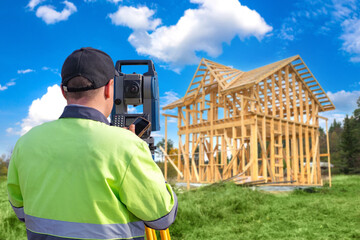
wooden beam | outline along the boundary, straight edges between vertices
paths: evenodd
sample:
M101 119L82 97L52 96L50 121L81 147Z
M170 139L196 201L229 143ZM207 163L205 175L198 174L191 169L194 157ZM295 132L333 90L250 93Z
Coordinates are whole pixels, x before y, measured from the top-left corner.
M175 164L172 160L167 154L165 150L160 146L159 147L160 149L163 153L165 157L171 164L181 177L183 177L183 174Z

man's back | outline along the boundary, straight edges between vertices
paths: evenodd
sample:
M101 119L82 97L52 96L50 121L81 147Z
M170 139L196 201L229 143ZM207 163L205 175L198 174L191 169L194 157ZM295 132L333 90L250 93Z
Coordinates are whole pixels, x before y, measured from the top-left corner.
M143 221L148 221L150 227L152 221L159 219L170 213L174 206L176 200L170 186L166 185L159 169L152 160L150 152L145 142L129 131L119 128L109 126L102 122L89 119L77 118L63 118L34 128L19 140L14 150L9 175L9 198L14 207L24 207L25 219L29 235L43 234L68 238L114 239L143 237L144 233Z

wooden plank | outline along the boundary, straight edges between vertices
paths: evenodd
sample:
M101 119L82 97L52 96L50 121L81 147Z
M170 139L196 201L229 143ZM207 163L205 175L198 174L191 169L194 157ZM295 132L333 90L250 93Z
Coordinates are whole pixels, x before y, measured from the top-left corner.
M293 65L295 69L298 65L299 66L303 65L303 64L301 61L300 63Z
M296 88L296 84L297 80L295 75L293 73L292 75L292 84L293 100L293 105L294 117L294 121L298 122L298 114L297 109L296 105L297 107Z
M305 67L297 69L296 69L298 73L303 70L308 69Z
M287 181L291 181L291 170L290 155L290 151L289 128L289 122L286 122L285 129L285 134L286 156L287 173Z
M292 142L293 164L293 168L294 180L297 181L298 181L299 166L298 157L297 137L296 132L295 124L292 124Z
M329 187L333 186L332 185L331 172L331 164L330 157L331 159L330 152L329 137L328 126L328 122L326 118L326 128L327 144L327 153L328 157L327 155L328 161L328 171L329 183Z
M180 176L181 177L183 177L183 174L175 164L172 160L167 154L165 150L160 146L159 147L161 151L162 151L164 155L167 160L168 161L169 161L174 168L178 173Z
M266 153L266 135L267 137L266 128L266 118L264 115L262 122L262 136L263 136L262 140L260 136L259 140L261 145L262 145L261 150L262 154L262 158L263 174L264 179L265 177L265 182L269 181L268 180L267 173L267 161L268 161ZM257 132L260 134L260 131Z
M271 87L272 97L271 95L272 103L272 115L275 116L276 110L275 111L276 106L275 101L275 78L273 73L271 76Z
M316 171L316 166L318 150L318 146L319 138L317 137L315 137L315 130L312 130L311 135L312 135L312 139L316 138L315 143L316 144L312 146L312 160L311 177L311 183L316 183L316 175L315 177ZM313 142L312 143L313 145Z
M310 140L309 137L309 127L306 127L305 136L305 145L306 161L306 170L307 180L307 184L309 184L311 183L310 164L310 157L309 140Z
M288 64L285 69L285 78L286 94L286 116L287 114L286 118L287 120L291 120L290 118L291 114L290 109L290 100L289 93L290 89L289 82L289 69Z
M284 118L284 111L283 100L283 96L282 79L282 70L279 70L278 73L278 78L279 94L279 99L280 107L279 105L280 111L280 118Z
M306 124L310 124L309 117L310 113L309 104L309 98L308 93L309 95L308 91L305 91L305 97L306 103L305 101L306 116Z
M203 58L200 62L200 64L198 66L196 72L195 70L195 74L194 74L190 84L189 85L189 86L184 97L184 100L188 94L189 91L195 78L196 78L197 73L200 69L200 66L204 66L203 64L204 60L203 62L204 59Z
M175 115L167 114L161 114L165 117L169 117L178 119L179 117Z
M275 133L274 126L274 119L272 119L270 125L270 167L270 171L273 171L271 172L276 173L275 170L275 138L274 131ZM274 180L277 181L277 179Z
M237 145L237 141L236 136L237 138L236 133L236 129L234 125L232 128L232 136L233 146L236 150ZM237 160L233 162L232 164L233 166L232 165L233 172L233 176L237 174Z
M250 150L251 150L250 155L250 159L254 159L253 162L251 170L251 178L254 182L254 180L258 180L258 148L257 133L258 129L257 122L257 117L255 117L255 124L251 125L251 131Z
M167 118L165 115L165 152L167 155L168 150L167 152ZM164 177L167 182L167 177L168 169L167 162L165 159L164 164Z
M303 101L303 84L299 82L298 84L299 90L299 106L300 104L299 109L300 107L299 116L300 114L299 118L300 117L299 121L302 123L304 122L303 115L304 115L303 112L304 114Z
M299 127L299 143L300 159L300 183L304 183L304 157L303 140L303 128L301 124Z

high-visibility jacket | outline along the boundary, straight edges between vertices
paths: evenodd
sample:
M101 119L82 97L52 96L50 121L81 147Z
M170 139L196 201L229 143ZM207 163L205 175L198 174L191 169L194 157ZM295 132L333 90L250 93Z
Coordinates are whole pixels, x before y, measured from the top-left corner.
M25 221L28 239L131 239L144 239L144 223L148 226L155 229L166 229L175 220L177 208L177 199L170 186L165 182L161 171L153 160L147 144L130 131L121 128L108 125L105 117L95 109L78 106L67 106L61 118L35 127L19 139L13 151L8 173L8 190L9 200L19 219Z

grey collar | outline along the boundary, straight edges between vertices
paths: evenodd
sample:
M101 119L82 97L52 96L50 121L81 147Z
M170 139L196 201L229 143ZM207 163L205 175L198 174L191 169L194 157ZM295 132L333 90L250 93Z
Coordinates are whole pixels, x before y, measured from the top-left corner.
M110 125L106 117L99 111L93 108L75 104L70 104L65 107L63 112L60 118L76 118L87 119L97 121Z

